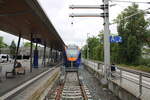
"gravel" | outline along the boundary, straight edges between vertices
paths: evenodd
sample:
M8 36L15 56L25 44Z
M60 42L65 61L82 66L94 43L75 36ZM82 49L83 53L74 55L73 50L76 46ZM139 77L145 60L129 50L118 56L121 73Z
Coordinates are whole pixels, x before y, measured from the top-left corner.
M119 97L117 97L109 90L101 84L100 85L100 81L85 69L83 65L81 65L80 73L83 78L83 81L87 86L90 91L91 95L93 98L93 100L121 100L117 98Z

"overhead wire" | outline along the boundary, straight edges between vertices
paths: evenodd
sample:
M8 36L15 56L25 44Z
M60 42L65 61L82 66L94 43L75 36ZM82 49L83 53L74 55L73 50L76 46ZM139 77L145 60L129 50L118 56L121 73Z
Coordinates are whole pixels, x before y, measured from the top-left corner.
M122 20L128 19L138 14L143 12L144 10L144 12L150 9L150 8L147 8L147 9L140 11L137 12L131 15L121 19L118 21L124 21ZM117 24L117 22L113 22L115 23L110 23L110 25Z
M141 3L146 4L150 4L150 2L142 2L130 1L118 0L109 0L112 2L117 2L130 3Z

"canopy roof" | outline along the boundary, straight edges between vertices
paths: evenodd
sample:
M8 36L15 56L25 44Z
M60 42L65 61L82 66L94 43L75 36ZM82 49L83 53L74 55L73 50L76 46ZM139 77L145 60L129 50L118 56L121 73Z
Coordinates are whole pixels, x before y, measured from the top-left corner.
M57 50L63 50L65 44L58 34L54 27L50 21L47 17L37 1L38 0L0 0L0 30L4 31L17 36L21 33L21 37L27 39L27 40L31 40L31 33L33 33L33 38L38 38L39 42L38 40L39 43L44 45L46 42L46 46L51 47Z

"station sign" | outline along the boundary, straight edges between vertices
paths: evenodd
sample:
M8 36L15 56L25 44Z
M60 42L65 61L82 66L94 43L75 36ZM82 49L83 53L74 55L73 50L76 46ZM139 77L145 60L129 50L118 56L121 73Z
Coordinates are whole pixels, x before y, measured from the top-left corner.
M110 43L121 43L122 41L122 37L120 36L110 36Z
M42 42L40 38L34 38L31 40L35 43L41 43Z

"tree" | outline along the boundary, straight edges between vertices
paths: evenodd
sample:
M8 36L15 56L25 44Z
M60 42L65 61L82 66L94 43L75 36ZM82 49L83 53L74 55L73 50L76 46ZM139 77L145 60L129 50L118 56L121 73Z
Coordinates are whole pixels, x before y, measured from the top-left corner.
M138 5L136 4L132 4L132 6L130 6L127 8L122 12L118 16L116 20L118 25L117 30L118 28L118 34L123 38L123 42L118 45L118 53L119 57L117 58L121 61L120 62L128 64L136 64L141 56L141 50L144 44L145 44L145 40L147 39L147 33L148 22L145 20L144 15L144 11L138 9ZM138 12L141 12L130 18L126 18L126 17ZM124 19L125 18L127 19ZM122 20L123 19L125 20Z
M0 48L4 48L8 47L8 45L7 44L3 42L3 37L0 37ZM0 50L0 55L1 53L1 49Z
M150 48L150 29L149 29L146 35L148 36L146 36L147 38L145 39L146 43L144 44ZM149 21L149 23L150 23L150 22Z
M82 48L82 57L87 59L87 45L84 45Z
M104 42L104 31L102 29L98 35L100 44L103 44Z
M95 49L95 60L104 61L104 31L102 29L98 35L98 38L99 42L97 46L93 49Z
M94 60L104 61L104 53L103 44L101 44L97 45L94 49Z
M95 46L96 48L99 43L99 39L98 38L93 36L93 37L88 38L87 40L89 51L89 57L90 59L94 59L94 53L95 51L94 50Z
M82 54L84 58L87 58L87 48L89 48L88 52L89 54L89 58L95 60L103 61L104 56L103 58L104 55L103 44L104 35L103 37L103 32L102 30L98 36L94 36L87 39L87 44L89 45L84 45L84 47L82 49Z
M31 45L31 43L29 42L25 42L24 45L24 47L30 47Z
M6 46L8 45L3 42L3 37L0 37L0 48L8 47Z
M14 41L14 39L11 43L10 47L9 45L10 51L10 53L12 56L15 55L16 49L16 45Z
M30 47L31 45L31 43L29 42L25 42L24 45L24 47ZM33 48L35 48L35 46L36 45L32 44Z
M127 50L128 48L127 56L128 56L127 60L128 60L130 64L138 64L139 60L141 57L141 47L139 47L139 45L137 41L135 36L133 36L129 35L127 43ZM135 49L133 49L134 47ZM138 49L138 48L139 48L140 49ZM137 48L137 49L136 49L136 48Z

